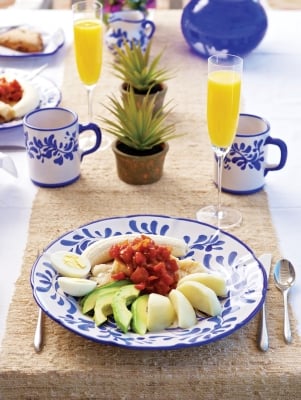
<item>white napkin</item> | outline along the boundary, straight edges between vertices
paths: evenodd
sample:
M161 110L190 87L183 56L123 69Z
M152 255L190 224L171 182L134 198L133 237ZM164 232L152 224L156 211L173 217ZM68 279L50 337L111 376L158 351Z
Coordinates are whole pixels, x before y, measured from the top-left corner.
M0 167L15 177L18 177L18 173L14 162L12 158L5 154L1 152L0 153Z

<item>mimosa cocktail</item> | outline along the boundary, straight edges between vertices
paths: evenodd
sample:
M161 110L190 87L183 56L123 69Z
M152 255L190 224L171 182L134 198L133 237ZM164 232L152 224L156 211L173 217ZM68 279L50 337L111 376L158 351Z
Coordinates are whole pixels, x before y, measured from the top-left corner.
M212 147L214 151L217 162L217 175L218 197L217 206L210 206L203 208L197 212L197 219L218 226L218 232L220 228L228 228L236 225L241 222L241 215L238 211L227 208L222 208L220 199L221 195L222 170L224 158L230 149L234 139L238 123L241 87L241 81L243 60L237 56L226 54L219 56L211 56L208 60L208 70L207 117L208 131Z
M213 146L224 148L228 148L233 142L238 121L240 99L241 81L241 75L232 71L221 70L211 72L208 77L208 88L207 111L207 116L208 130L211 142Z
M89 122L93 122L93 112L92 107L93 97L93 91L100 77L102 67L103 51L103 8L101 3L95 0L85 0L77 2L72 5L74 38L74 47L76 63L80 79L86 87L88 96L88 114ZM109 146L111 142L108 138L102 135L101 151ZM94 135L90 135L90 139L94 141ZM88 138L86 135L86 141L88 145Z
M88 20L79 20L74 22L74 39L76 63L79 75L82 82L86 85L93 85L97 83L100 76L102 64L103 42L103 27L100 21L86 19Z

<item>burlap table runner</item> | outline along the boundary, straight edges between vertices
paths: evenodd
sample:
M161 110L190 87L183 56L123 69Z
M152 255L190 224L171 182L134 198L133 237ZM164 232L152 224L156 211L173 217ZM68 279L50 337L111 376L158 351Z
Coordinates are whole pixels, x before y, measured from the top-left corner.
M174 101L175 107L172 117L177 123L178 130L187 132L186 136L170 143L170 150L166 161L164 177L153 185L136 187L122 183L117 177L113 156L110 149L94 153L83 160L82 175L79 181L69 187L57 189L39 189L33 205L28 238L21 275L16 284L16 290L10 307L0 363L0 399L17 399L217 399L243 399L299 398L301 367L300 339L293 328L294 340L292 346L284 344L282 336L282 297L272 283L267 298L267 310L270 338L270 350L266 353L259 352L256 345L258 316L238 331L225 339L205 346L174 351L139 351L98 344L84 339L66 330L50 319L45 319L45 347L41 354L36 354L33 349L33 337L37 315L37 307L33 299L29 281L30 270L38 250L65 232L90 221L104 217L137 213L147 213L194 218L197 208L216 201L216 189L212 183L212 157L204 121L204 94L206 78L206 62L190 53L182 39L179 26L180 12L158 12L155 17L157 27L154 51L166 46L164 57L165 64L176 68L176 76L169 84L168 97ZM268 208L266 192L262 191L256 195L242 197L223 195L223 202L241 209L244 218L242 226L232 232L250 246L258 255L267 251L272 253L274 262L280 255ZM86 99L84 90L77 77L72 50L66 58L66 69L63 90L63 104L76 110L82 119L86 117ZM112 76L109 66L112 57L106 53L104 70L99 87L95 95L95 114L104 112L101 104L109 94L119 86L118 80Z

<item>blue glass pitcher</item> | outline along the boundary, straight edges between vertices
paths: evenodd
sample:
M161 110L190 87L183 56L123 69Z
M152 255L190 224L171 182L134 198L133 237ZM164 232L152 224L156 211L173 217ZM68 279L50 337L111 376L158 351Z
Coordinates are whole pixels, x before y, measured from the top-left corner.
M258 0L191 0L185 7L182 14L181 23L181 28L185 39L193 51L206 58L213 54L218 54L229 53L239 55L245 55L254 49L262 40L266 32L268 24L267 16L265 10Z

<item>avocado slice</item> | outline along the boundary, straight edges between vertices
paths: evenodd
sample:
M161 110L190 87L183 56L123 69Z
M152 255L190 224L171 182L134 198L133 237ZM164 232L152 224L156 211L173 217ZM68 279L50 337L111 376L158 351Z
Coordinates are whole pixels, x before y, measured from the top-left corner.
M94 320L96 325L98 326L104 323L107 319L107 317L113 313L112 306L112 304L113 298L115 294L119 289L119 288L113 291L111 290L106 292L102 294L97 298L94 310Z
M83 297L80 303L80 304L82 308L82 312L85 314L94 309L96 302L97 298L101 295L105 293L110 291L115 292L119 290L122 286L130 284L128 280L120 280L118 281L114 281L100 287L95 288L94 290L87 295Z
M145 293L145 295L140 296L135 300L134 301L131 306L132 318L132 323L131 323L133 331L139 334L143 335L146 333L147 329L147 312L149 295Z
M140 291L136 288L134 284L130 284L120 288L113 297L112 303L113 315L116 323L119 329L121 329L125 334L128 330L132 319L132 312L127 308L139 295Z

